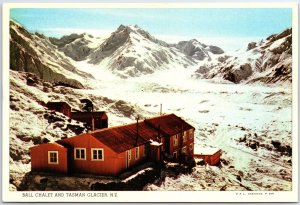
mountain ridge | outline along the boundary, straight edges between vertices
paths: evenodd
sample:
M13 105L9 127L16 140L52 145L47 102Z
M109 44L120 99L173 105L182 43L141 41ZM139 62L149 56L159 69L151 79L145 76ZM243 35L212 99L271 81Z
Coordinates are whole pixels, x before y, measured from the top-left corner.
M85 61L96 66L100 69L105 69L122 78L138 77L144 75L150 74L162 70L170 70L175 67L191 68L199 66L192 77L210 79L218 77L231 82L236 83L244 82L249 83L264 83L291 82L291 65L292 45L291 28L284 31L278 34L271 35L264 40L257 42L250 42L247 46L246 50L241 50L230 56L219 47L202 43L196 39L192 39L187 41L181 41L176 44L169 44L156 38L146 31L136 25L123 26L122 24L106 38L95 37L86 33L80 34L75 33L58 38L48 37L37 33L33 34L29 32L23 27L15 22L11 21L10 42L11 51L10 55L11 61L10 65L13 70L32 72L41 78L48 81L60 84L64 83L73 87L80 88L84 87L80 81L85 78L93 78L92 74L84 73L77 68L76 62Z
M10 69L12 70L30 72L35 74L43 80L57 84L64 84L76 88L84 88L81 82L77 79L71 77L74 73L78 76L85 77L91 77L88 73L84 73L77 70L70 60L60 53L56 51L55 46L50 42L48 38L40 34L33 34L29 32L21 26L13 21L10 21Z
M235 83L264 83L268 84L277 83L285 83L290 84L292 81L292 28L289 28L277 34L272 35L258 42L249 42L245 50L241 49L232 56L225 55L220 57L217 62L201 65L195 73L194 77L199 78L213 79L218 77Z

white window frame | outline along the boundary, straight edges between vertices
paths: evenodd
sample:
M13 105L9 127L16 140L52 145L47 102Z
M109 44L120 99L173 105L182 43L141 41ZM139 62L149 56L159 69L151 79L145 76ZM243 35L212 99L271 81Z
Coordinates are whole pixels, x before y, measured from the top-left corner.
M74 159L77 160L86 160L87 155L86 150L86 148L74 148ZM81 157L81 151L80 152L80 158L77 158L76 155L76 150L80 150L84 150L84 158Z
M135 158L136 160L139 159L139 147L135 147Z
M91 160L94 161L104 161L104 149L102 148L91 148ZM102 151L102 159L98 159L98 151ZM95 160L93 152L96 151L97 151L97 157Z
M178 146L178 135L176 135L178 134L174 135L173 143L174 147L177 146Z
M129 150L127 150L127 159L130 160L131 160L131 149Z
M182 147L182 153L186 154L187 153L186 146Z
M48 164L59 164L59 162L58 151L48 151ZM50 157L51 154L56 154L56 162L51 162Z

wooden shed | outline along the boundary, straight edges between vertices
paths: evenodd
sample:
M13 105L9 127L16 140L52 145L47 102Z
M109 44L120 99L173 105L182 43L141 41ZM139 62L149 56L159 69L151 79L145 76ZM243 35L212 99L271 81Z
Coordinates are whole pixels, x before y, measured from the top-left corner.
M85 123L87 123L91 128L93 130L101 129L109 127L108 126L108 118L105 112L103 111L99 111L101 112L72 112L71 114L71 118L78 121Z
M48 109L56 111L61 113L68 117L72 116L71 115L71 107L68 103L64 102L48 102L46 105Z
M196 158L203 159L205 163L206 163L212 166L217 165L219 164L220 160L221 153L221 149L208 147L195 147L194 153L194 157Z

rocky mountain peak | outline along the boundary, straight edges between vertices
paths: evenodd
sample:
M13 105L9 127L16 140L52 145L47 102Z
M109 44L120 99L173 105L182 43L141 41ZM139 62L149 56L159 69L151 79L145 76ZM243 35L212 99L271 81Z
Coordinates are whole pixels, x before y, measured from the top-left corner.
M50 40L52 44L56 45L60 48L63 47L68 44L73 42L78 39L83 37L85 35L83 34L79 34L73 33L69 35L65 35L60 38L50 37L49 40Z
M292 34L292 28L289 28L287 29L282 32L278 34L276 34L270 35L269 38L268 36L266 40L271 41L269 42L273 42L277 40L288 36Z
M90 54L91 50L91 48L87 45L92 42L88 39L93 38L92 36L85 33L80 34L72 33L73 34L63 36L60 38L52 38L54 37L49 38L52 44L56 45L59 49L60 51L64 52L66 56L71 57L73 60L78 61L85 60L88 55Z
M138 25L134 24L136 25L130 25L126 26L122 24L117 28L116 32L121 31L127 30L128 31L133 32L131 31L141 30L141 29Z
M211 60L211 54L223 54L224 52L222 49L216 46L209 46L200 42L196 39L192 39L188 41L181 41L177 44L174 46L178 49L188 56L189 56L201 61L205 59Z
M83 85L77 80L71 77L73 75L82 76L88 76L88 74L83 72L77 71L73 64L63 55L57 51L57 47L50 42L49 38L37 33L34 34L29 32L22 26L18 24L11 20L10 25L10 69L12 70L33 73L43 80L50 82L54 84L64 84L64 85L76 88L83 88Z
M159 40L153 36L147 31L143 29L137 25L130 25L126 26L121 24L116 31L112 33L112 35L121 34L119 35L124 35L129 38L133 37L129 34L138 35L135 37L139 36L141 36L140 37L153 42L154 43L158 44L162 46L169 47L170 45L163 41Z

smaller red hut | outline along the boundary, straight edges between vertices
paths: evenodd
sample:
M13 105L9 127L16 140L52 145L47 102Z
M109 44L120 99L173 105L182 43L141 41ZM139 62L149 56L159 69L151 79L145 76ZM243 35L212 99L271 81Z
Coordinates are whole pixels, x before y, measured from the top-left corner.
M68 117L72 116L71 115L71 107L68 103L64 102L48 102L46 105L46 106L49 110L53 110L61 113L67 116Z
M102 129L103 128L107 128L108 126L108 118L105 112L103 111L99 111L101 112L72 112L70 118L81 122L86 123L90 126L92 130Z
M219 164L220 160L221 153L221 149L208 147L196 147L194 151L194 157L196 158L203 159L205 163L206 163L212 166L217 165Z

